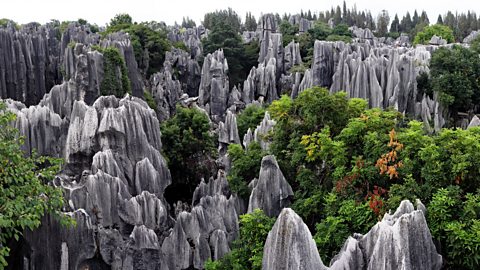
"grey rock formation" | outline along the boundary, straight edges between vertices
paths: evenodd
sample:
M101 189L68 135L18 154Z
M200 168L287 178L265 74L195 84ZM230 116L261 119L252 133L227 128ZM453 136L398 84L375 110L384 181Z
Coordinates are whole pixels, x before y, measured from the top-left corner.
M470 122L468 126L468 128L476 127L480 126L480 119L479 117L475 115Z
M438 269L442 268L442 258L437 252L424 216L424 206L420 203L416 211L410 201L403 201L397 210L393 215L386 214L381 222L377 223L366 235L357 235L348 238L339 254L333 258L328 268L323 265L318 254L310 232L301 219L290 209L283 210L269 234L264 248L263 269L339 269L346 270L353 269Z
M252 212L257 208L262 210L267 215L271 217L277 216L283 208L288 207L293 196L293 192L280 169L274 156L270 155L264 157L262 160L258 181L253 184L253 189L249 201L248 212Z
M165 53L164 70L167 70L173 75L174 79L179 80L181 84L181 89L190 96L198 96L198 91L200 83L201 77L201 71L200 67L198 63L189 53L177 48L172 48L172 50Z
M302 18L300 14L295 14L297 15L291 15L289 18L289 23L293 25L298 25L299 29L299 33L304 33L306 32L313 27L313 22L308 20L309 19Z
M0 69L2 76L0 76L0 98L4 99L9 98L20 101L29 105L37 104L43 96L53 86L61 81L60 66L60 42L57 37L61 34L51 25L41 26L33 24L24 26L21 30L16 30L13 26L0 29Z
M162 122L172 117L176 110L176 105L180 98L183 92L180 81L173 79L172 73L168 70L164 70L160 73L156 73L151 76L150 83L151 87L152 95L156 103L156 108L158 119Z
M283 73L284 69L283 63L284 54L284 50L282 40L282 34L277 32L278 24L273 14L266 14L261 17L260 22L258 26L258 30L260 33L260 49L258 62L261 64L267 65L273 57L276 60L275 65L276 68L275 71L278 77Z
M285 71L289 71L293 66L302 64L302 59L301 59L299 43L295 43L294 41L291 41L285 48L284 63L284 67Z
M272 229L269 233L264 248L264 253L262 265L262 270L283 270L289 269L322 270L327 269L323 264L319 255L316 245L308 228L303 222L301 218L290 208L284 208L278 217Z
M435 96L433 100L428 97L417 96L417 88L416 79L420 72L429 72L428 65L432 48L424 46L418 46L414 48L399 47L395 48L382 45L370 45L366 43L358 43L346 45L342 43L336 43L334 52L330 56L330 66L334 66L335 70L330 91L335 92L342 90L346 91L349 97L357 97L367 99L370 107L388 108L392 107L403 113L408 113L423 119L429 127L428 120L433 119L435 124L433 129L438 130L443 126L444 122L439 102ZM321 75L312 73L313 81L310 85L310 75L307 71L298 91L307 86L320 85Z
M241 96L242 100L245 104L249 104L256 100L262 102L270 103L275 100L279 98L277 87L277 76L276 65L277 61L275 58L271 58L266 64L263 63L259 64L257 68L253 67L250 72L244 84L243 90Z
M223 120L227 107L229 94L230 94L228 75L228 65L227 60L224 56L222 49L216 51L212 54L208 54L204 61L200 86L199 91L199 105L205 109L211 116L212 120L216 122Z
M447 43L447 41L441 37L435 35L433 36L432 37L429 42L430 45L440 46L448 44Z
M195 28L181 29L178 27L174 27L170 29L167 35L168 39L173 42L183 42L189 50L192 59L198 60L203 54L203 49L201 39L208 36L208 31L201 25Z
M163 261L160 251L163 236L175 222L168 214L168 206L163 198L164 188L171 183L171 177L164 158L160 154L161 146L159 124L154 112L140 99L128 96L120 100L112 96L99 98L91 107L81 101L74 101L69 116L61 117L55 110L65 116L68 109L60 109L61 100L69 104L67 95L58 97L46 96L40 105L25 108L20 102L9 101L8 108L19 116L16 123L22 135L29 135L25 150L36 148L43 154L65 157L66 163L65 169L55 182L63 188L67 204L65 210L73 214L77 220L77 227L73 229L61 228L57 221L47 217L43 228L25 235L26 244L32 247L32 251L26 255L35 269L57 269L61 263L62 269L78 269L87 266L91 268L106 267L110 264L113 269L145 269L154 269L162 265ZM94 256L101 253L101 259Z
M221 122L219 124L218 131L219 135L218 139L219 145L219 151L220 155L225 155L229 144L240 144L240 138L238 132L237 122L236 117L229 109L227 112L225 119L225 123Z
M230 197L230 191L225 171L219 170L217 174L217 178L215 180L212 176L207 183L202 179L201 183L197 187L194 192L192 202L193 206L197 205L203 197L209 196L222 195L226 197Z
M271 143L268 139L266 139L267 135L272 131L276 123L275 120L272 120L269 113L267 111L262 121L256 128L253 132L250 128L248 129L246 134L244 135L243 142L244 147L247 148L250 143L254 141L259 143L262 149L266 151L268 151L269 147ZM259 106L257 105L251 105L254 106Z
M341 50L344 46L344 42L324 42L316 40L314 47L314 56L311 69L313 80L313 85L325 87L330 87L332 83L332 78L334 74L335 70L335 61L339 50Z
M465 43L469 44L480 36L480 31L472 31L468 36L464 38L463 43Z

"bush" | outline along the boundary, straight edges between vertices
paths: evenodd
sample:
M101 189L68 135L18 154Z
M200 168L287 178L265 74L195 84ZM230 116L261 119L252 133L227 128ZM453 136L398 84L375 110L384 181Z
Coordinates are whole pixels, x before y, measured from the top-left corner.
M214 175L214 159L212 158L215 152L215 140L213 136L210 132L210 124L208 116L201 111L194 108L184 108L177 105L177 114L172 118L162 123L161 128L164 155L167 159L172 176L175 180L175 184L179 184L183 185L187 195L191 195L202 178L208 179L212 175ZM191 199L191 196L185 199Z
M431 39L434 35L441 37L447 41L449 43L453 43L454 41L454 37L453 32L448 26L444 25L436 24L437 25L427 26L421 31L417 33L414 39L413 43L414 45L423 44L429 44L429 43Z
M329 261L338 253L349 236L351 236L352 232L363 233L361 234L367 233L370 229L377 221L372 210L366 202L361 202L359 203L353 200L337 200L339 199L335 193L330 193L325 197L324 213L326 217L322 221L316 225L316 233L314 237L318 249L323 262L328 265Z
M253 131L260 124L264 117L265 113L266 110L261 106L259 105L253 104L248 106L239 114L237 118L237 122L238 130L240 138L244 138L243 137L247 132L249 127Z
M101 33L104 36L113 33L121 31L128 33L134 50L136 60L140 69L145 73L147 77L161 70L165 57L165 52L169 50L172 46L166 36L166 31L163 29L152 29L157 24L154 22L132 23L132 18L127 14L118 14L112 19L110 24L105 31Z
M101 95L114 95L119 98L123 97L127 93L131 93L131 88L130 81L128 77L127 69L124 61L118 49L114 47L109 47L102 50L104 62L104 76L100 87Z
M238 269L247 270L258 270L262 269L263 250L266 239L276 220L267 216L260 209L256 209L251 213L240 216L240 235L238 239L234 241L232 251L223 258L215 262L209 261L205 264L205 269L208 270Z
M228 177L229 185L232 191L244 198L248 198L250 192L248 188L248 183L252 180L257 177L260 170L262 159L266 154L261 148L259 143L253 141L244 151L242 145L234 144L229 145L228 150L229 157L231 158L232 164L231 170Z
M428 207L428 223L433 236L441 242L441 246L444 247L443 254L446 255L445 261L451 269L478 269L480 265L480 193L472 194L467 194L463 197L459 188L452 185L451 187L439 189L434 195L431 202Z

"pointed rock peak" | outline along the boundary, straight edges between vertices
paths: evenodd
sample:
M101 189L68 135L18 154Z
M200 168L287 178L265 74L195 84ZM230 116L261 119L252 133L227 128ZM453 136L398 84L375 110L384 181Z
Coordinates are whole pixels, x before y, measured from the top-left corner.
M468 126L468 128L476 127L480 126L480 119L479 117L475 115L470 122Z
M253 189L249 201L248 212L252 212L258 208L264 211L266 215L273 217L277 216L284 207L288 207L290 204L290 200L293 195L293 192L291 187L286 180L278 165L277 161L273 155L263 157L258 181L252 185Z
M272 229L269 233L264 248L264 253L262 265L263 270L291 270L295 269L316 270L320 270L327 269L322 262L317 249L316 245L308 228L300 217L290 208L284 208L278 217Z

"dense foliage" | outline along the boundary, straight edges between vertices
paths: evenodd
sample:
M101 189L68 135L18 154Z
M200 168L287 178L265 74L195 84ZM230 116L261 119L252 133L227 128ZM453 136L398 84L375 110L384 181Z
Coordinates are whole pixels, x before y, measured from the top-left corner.
M426 26L422 31L417 33L414 39L413 44L417 45L418 44L429 44L430 41L433 36L441 37L449 43L450 43L454 42L454 38L453 31L447 26L439 24L437 24L430 26Z
M204 56L219 49L223 49L224 55L227 58L229 70L228 74L231 87L241 84L246 78L251 68L257 64L259 48L258 42L254 41L248 44L244 44L239 33L240 29L240 20L237 14L230 9L228 10L219 11L205 15L205 21L208 22L208 27L211 31L208 36L202 41L204 49ZM238 23L232 23L238 21Z
M113 18L107 28L102 34L105 36L109 34L121 31L128 33L134 50L135 56L138 66L144 73L147 77L158 71L162 68L165 57L165 52L169 50L172 46L166 36L166 30L162 27L157 27L157 23L151 22L133 23L131 17L127 14L119 14Z
M257 179L262 159L266 154L261 148L258 142L253 142L244 150L241 145L235 144L228 145L228 153L232 163L232 167L228 177L229 185L232 191L235 192L244 198L248 198L250 191L248 188L248 183L256 177Z
M261 210L257 209L251 213L240 216L240 234L238 239L233 243L233 247L231 252L221 259L217 261L207 261L205 265L205 270L258 270L262 269L263 248L268 234L274 224L275 220L276 219L266 216Z
M191 195L203 176L206 179L214 174L214 163L213 154L215 150L213 134L210 133L210 124L208 116L203 112L194 108L185 108L178 106L176 115L172 118L162 123L161 127L163 148L164 155L167 159L169 168L175 183L171 185L173 189L176 184L185 194L186 198L181 198L185 201L191 200Z
M457 117L457 112L467 112L475 110L480 101L480 82L478 79L480 76L480 60L478 52L461 46L455 46L451 49L445 48L440 48L433 53L430 65L431 73L431 86L433 91L439 93L440 101L448 108L454 119Z
M99 51L103 54L104 66L104 76L100 86L101 95L114 95L117 97L121 98L127 93L131 93L131 86L126 66L123 58L120 53L118 49L114 47L109 47L102 49L98 47L94 48Z
M0 186L1 190L0 195L0 269L4 269L7 264L6 257L8 257L10 250L8 246L13 241L18 240L21 236L23 231L28 229L32 230L40 226L41 220L44 214L48 213L58 217L63 224L72 224L71 220L64 217L60 212L64 202L61 188L54 187L49 183L60 169L60 160L46 157L40 157L33 153L27 157L21 148L24 142L22 138L18 136L18 131L10 126L10 122L15 120L15 115L5 110L5 104L0 102Z
M439 251L451 269L475 269L479 267L478 256L478 219L480 212L478 201L480 154L480 129L459 130L446 129L435 135L427 134L422 123L414 121L409 122L399 113L392 110L366 109L366 102L358 99L347 99L344 93L330 94L326 89L315 88L304 90L297 99L293 100L285 96L274 102L268 109L277 122L272 135L273 142L270 151L275 154L282 170L295 192L294 210L300 215L312 231L323 261L328 262L340 249L347 237L354 232L365 233L389 210L395 209L403 199L414 201L419 198L429 209L427 218L435 240L441 243ZM469 260L463 260L464 254L469 254Z
M263 107L257 104L252 104L248 106L237 116L237 121L238 131L240 138L244 138L243 137L247 132L249 128L253 131L260 123L263 119L265 115L265 111L266 111Z

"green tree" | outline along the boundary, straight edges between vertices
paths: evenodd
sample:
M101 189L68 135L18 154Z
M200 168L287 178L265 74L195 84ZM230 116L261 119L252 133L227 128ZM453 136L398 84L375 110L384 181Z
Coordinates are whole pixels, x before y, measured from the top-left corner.
M218 10L214 12L209 12L204 15L203 25L208 29L212 30L215 26L220 25L220 26L229 25L231 29L232 29L234 33L239 33L241 28L241 20L237 13L230 8L226 10Z
M430 65L431 72L432 88L434 91L439 93L440 101L449 109L455 121L457 118L457 112L467 112L474 109L476 104L480 103L480 83L478 79L480 75L480 59L477 52L460 46L455 46L451 49L445 48L440 48L433 53Z
M64 203L62 189L56 188L50 183L56 174L60 169L61 160L45 157L39 157L34 153L27 157L20 147L24 144L23 138L19 136L18 131L9 124L15 120L15 115L7 111L5 104L0 102L0 185L1 189L0 196L0 270L7 266L6 256L7 258L10 250L8 246L12 240L18 240L21 236L23 231L27 229L32 230L40 226L41 218L46 214L51 214L58 217L63 224L72 224L72 221L61 214L61 209Z
M323 262L327 265L333 257L339 252L347 238L351 235L351 232L355 232L364 234L368 232L373 225L377 222L374 213L367 202L360 202L360 203L350 199L346 200L340 200L335 193L329 193L325 198L324 213L325 217L321 222L316 225L316 234L313 236Z
M96 48L103 53L104 63L104 76L100 87L101 95L114 95L119 98L123 97L126 93L131 92L131 86L130 81L128 77L127 69L124 61L118 49L114 47L107 47L109 48L102 49Z
M433 236L441 242L441 246L445 247L444 252L445 260L449 269L478 269L480 265L480 193L463 195L460 189L454 186L440 189L434 194L431 202L428 208L428 223Z
M177 105L177 114L172 118L162 123L161 127L163 147L163 151L168 162L172 177L175 181L172 188L176 185L181 186L184 190L186 198L181 198L185 201L191 199L191 195L202 177L206 179L214 174L215 162L213 157L215 150L214 138L210 131L210 124L208 116L200 110L193 108L184 108Z
M132 25L133 23L132 17L128 14L126 13L122 13L114 16L110 21L109 27L112 27L120 25Z
M237 121L238 131L241 139L246 134L248 129L251 128L252 132L260 123L263 119L266 111L262 106L255 104L254 104L247 106L237 117Z
M184 28L192 28L196 27L196 23L192 19L187 16L188 17L183 17L181 26Z
M241 145L235 144L228 145L228 153L232 163L231 170L228 176L229 185L232 191L247 199L251 191L248 188L248 183L258 176L262 159L267 153L263 151L258 142L253 142L244 150Z
M380 37L384 37L387 35L388 31L388 27L390 23L390 17L387 10L382 10L377 19L377 35Z
M422 31L419 31L416 35L414 39L414 45L421 44L428 44L431 39L434 35L441 37L447 41L449 43L451 43L455 41L454 37L453 32L448 26L436 24L436 25L424 27Z
M148 77L153 74L160 71L163 66L163 63L165 59L165 52L169 50L172 46L166 36L166 29L156 27L155 29L151 28L157 24L154 22L145 22L132 24L130 19L124 13L116 16L112 20L112 22L102 34L105 36L111 33L122 31L128 33L134 50L135 56L138 66L145 74Z
M203 40L204 52L205 57L208 53L212 53L219 49L223 49L224 54L228 61L229 71L229 77L231 86L234 86L244 82L252 66L254 66L257 62L259 49L257 41L250 44L243 44L241 37L232 25L228 24L228 20L212 19L211 31L206 39Z
M257 22L255 18L251 13L252 12L247 12L244 26L246 31L256 31L257 27Z

